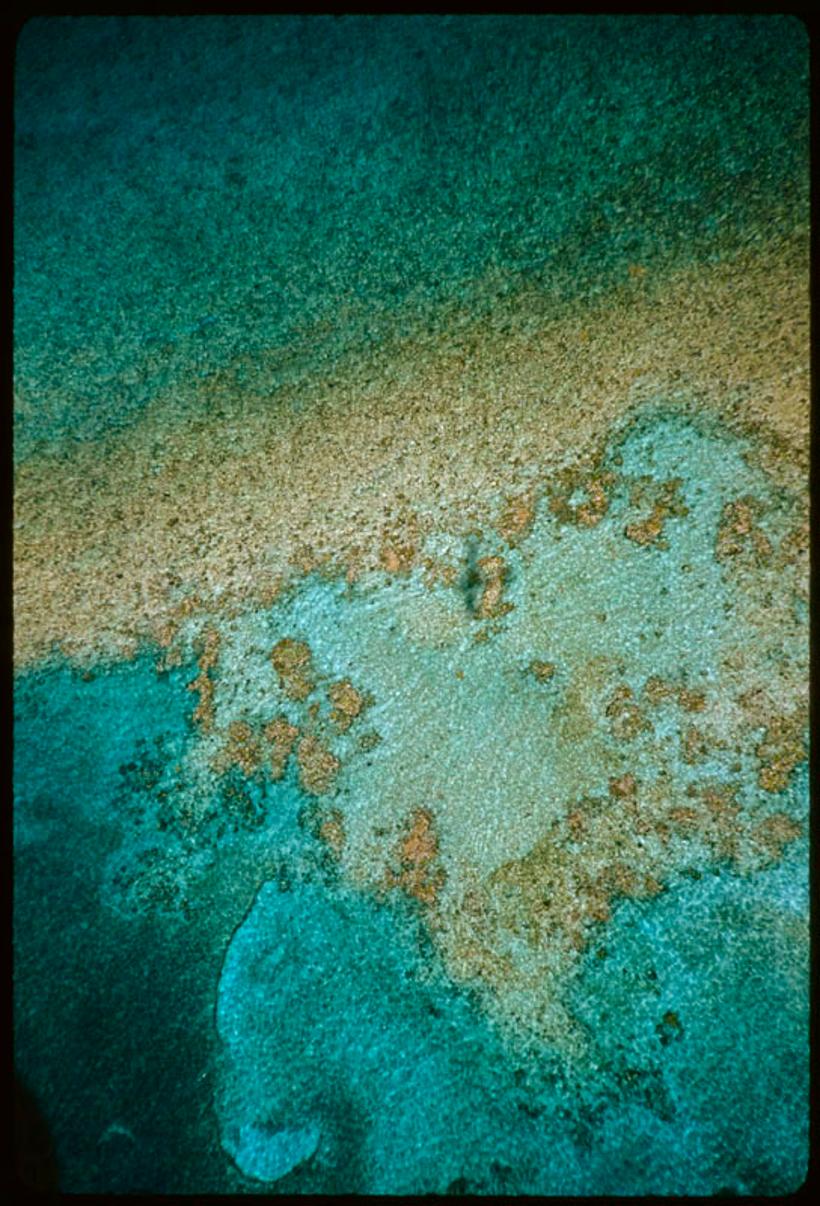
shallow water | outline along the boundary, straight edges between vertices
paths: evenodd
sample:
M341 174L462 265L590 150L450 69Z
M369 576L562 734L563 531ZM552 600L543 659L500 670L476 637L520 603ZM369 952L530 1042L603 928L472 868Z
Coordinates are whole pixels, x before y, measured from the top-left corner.
M804 1180L808 1148L807 102L805 34L791 18L392 18L38 19L18 44L16 117L14 935L16 1068L53 1140L53 1176L70 1192L637 1194L787 1193Z

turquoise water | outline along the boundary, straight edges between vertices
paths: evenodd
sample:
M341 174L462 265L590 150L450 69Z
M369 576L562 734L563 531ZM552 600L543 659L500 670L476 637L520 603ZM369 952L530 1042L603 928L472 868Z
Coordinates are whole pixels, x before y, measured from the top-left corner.
M145 906L124 917L102 867L127 845L132 859L138 849L114 760L139 758L140 739L177 741L191 707L183 692L144 663L89 685L59 671L22 684L18 719L16 929L18 1056L21 1072L69 1103L59 1121L57 1155L77 1186L161 1192L164 1188L251 1189L275 1178L282 1192L370 1192L583 1193L716 1192L779 1192L796 1181L806 1141L806 996L805 935L805 860L798 855L749 884L720 873L675 889L659 904L625 903L607 932L608 961L588 957L573 991L580 1016L595 1035L598 1072L579 1083L553 1058L506 1046L470 994L455 990L432 956L412 910L376 905L307 859L300 872L294 789L277 792L262 837L275 835L297 872L257 887L258 873L226 885L237 860L206 882L186 927ZM85 772L77 744L102 726L110 740ZM248 1179L221 1167L205 1088L214 1090L220 1142ZM46 775L28 759L44 745L43 726L56 759ZM684 1030L665 1046L661 1018L674 1005ZM289 1170L317 1142L319 1152L307 1167ZM265 858L246 840L241 861ZM114 1120L134 1136L104 1136ZM804 775L793 787L798 806L807 784ZM286 1146L289 1131L312 1140ZM162 860L175 857L163 842Z
M332 367L345 347L377 340L426 314L434 325L437 304L476 292L473 283L489 270L529 274L556 297L596 293L627 263L651 264L712 254L716 244L742 246L808 212L805 33L793 17L491 17L273 17L244 24L228 18L31 21L20 36L16 82L16 457L44 443L60 446L126 425L157 395L171 391L179 408L191 385L229 366L243 387L286 380L308 360ZM787 199L789 221L771 213Z
M411 906L373 892L384 859L407 811L434 801L441 849L449 870L444 899L457 900L463 865L491 875L560 817L566 796L602 793L618 759L578 732L569 746L560 711L578 669L601 660L610 686L625 677L637 691L651 673L709 688L740 597L710 554L726 492L765 491L765 479L742 459L742 446L662 414L647 420L608 450L620 460L621 494L595 529L564 528L542 507L527 539L509 555L511 611L493 640L475 645L476 618L458 587L426 589L415 579L350 586L311 578L270 609L225 622L215 699L223 730L238 719L257 727L277 708L299 725L311 703L288 700L265 653L284 634L309 641L320 683L351 673L372 701L360 721L382 741L363 752L352 729L332 745L343 765L333 800L344 812L347 843L340 866L365 888L350 887L304 821L313 805L291 762L283 779L214 773L208 757L219 742L193 726L192 664L158 674L152 652L86 677L63 666L20 674L16 686L16 920L18 1047L21 1072L34 1083L58 1087L67 1076L81 1113L61 1117L57 1152L77 1186L161 1189L164 1176L181 1188L275 1186L283 1192L651 1193L776 1192L799 1181L806 1141L807 891L804 841L777 867L739 878L702 851L657 856L671 887L659 901L625 901L602 936L608 959L587 952L569 971L556 1017L584 1036L581 1057L507 1033L503 1024L524 978L532 998L557 1008L549 953L506 947L514 962L509 999L501 1008L475 983L459 983ZM631 763L642 777L668 776L679 799L690 782L737 782L737 749L691 767L676 753L679 722L667 709ZM623 539L630 479L683 477L689 513L669 520L670 549L644 549ZM168 1133L158 1136L154 1094L138 1088L160 1074L211 1098L183 1122L167 1099ZM796 818L804 818L808 779L802 772L775 802ZM750 818L773 810L748 781L755 765L746 751L741 799ZM546 685L524 672L535 655L554 657L559 669ZM595 617L602 605L611 612L605 635ZM788 655L801 665L807 653L800 640Z
M469 1195L785 1194L801 1186L808 1163L808 597L794 553L806 499L770 462L791 456L764 425L724 422L682 387L601 426L598 458L526 465L530 510L514 538L497 519L508 500L502 485L482 526L422 524L412 569L302 573L263 605L204 603L176 581L168 639L141 642L131 661L100 660L92 630L86 658L17 659L14 681L15 1065L52 1138L59 1188L70 1192ZM228 370L235 397L268 398L271 425L280 384L332 371L353 348L437 331L456 302L476 317L492 314L515 277L582 317L623 276L703 266L782 241L807 218L806 35L791 17L412 17L35 19L18 42L16 87L15 456L21 470L48 449L70 471L74 445L135 432L149 408L171 429L182 413L219 423L204 382ZM91 558L86 578L103 626L109 601ZM213 530L241 504L212 494ZM18 566L42 534L17 532Z
M779 1192L794 1184L796 1152L806 1144L807 1065L805 1046L792 1037L806 1025L806 1007L794 995L807 970L790 963L788 925L801 928L805 897L789 901L795 867L789 876L765 876L751 900L720 876L704 887L677 890L652 917L638 907L625 907L611 933L611 964L602 978L600 960L592 959L577 988L584 1018L601 1033L599 1082L566 1085L548 1061L518 1066L468 1002L439 985L419 985L419 960L401 923L365 908L360 902L309 890L295 897L266 885L230 948L220 983L216 1023L229 1053L221 1096L223 1141L250 1178L264 1182L265 1153L277 1150L279 1176L288 1171L283 1137L295 1132L321 1136L319 1153L304 1172L295 1171L284 1190L316 1192L340 1165L351 1169L343 1184L354 1192L405 1194L442 1191L455 1185L474 1193L647 1194L657 1192L709 1195L729 1187L737 1193ZM251 1126L267 1136L244 1159L235 1133ZM662 1019L671 1004L678 1006L682 1030L673 1029L668 1045Z

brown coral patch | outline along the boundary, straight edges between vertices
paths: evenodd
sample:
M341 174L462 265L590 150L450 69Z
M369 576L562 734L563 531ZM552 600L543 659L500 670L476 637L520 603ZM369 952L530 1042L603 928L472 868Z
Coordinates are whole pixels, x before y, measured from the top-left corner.
M801 836L802 826L784 813L775 813L756 826L751 832L750 837L754 848L762 855L764 862L768 863L777 862L782 858L785 845Z
M635 870L622 861L617 860L605 868L598 882L609 901L619 896L637 899L646 899L657 895L663 891L663 886L654 876Z
M704 692L691 690L681 687L678 693L678 702L683 709L692 712L701 712L705 709L706 703L706 697Z
M641 545L651 544L657 542L663 530L665 513L660 504L655 504L651 514L646 520L640 522L627 525L624 530L625 535L632 541Z
M387 526L383 529L379 557L382 568L392 575L404 575L412 569L419 551L420 528L417 516L411 511L403 513L395 523Z
M680 501L679 492L682 480L677 478L658 483L648 479L642 479L633 487L632 496L633 503L640 503L646 496L647 492L655 496L651 503L651 513L646 519L627 525L623 531L627 538L640 545L656 544L660 547L666 547L666 542L661 539L666 519L672 516L685 516L689 509Z
M459 574L458 568L436 557L426 556L420 561L424 568L424 582L427 589L432 589L439 583L451 588L457 585Z
M259 767L262 757L260 742L252 727L245 721L235 721L228 726L226 742L217 756L217 766L220 771L232 765L237 765L245 775L250 775Z
M629 772L620 777L609 780L609 793L611 797L615 799L630 800L634 799L637 786L635 776Z
M615 474L609 471L585 475L582 471L570 469L558 472L550 491L550 509L560 522L574 524L586 527L595 527L607 512L609 505L608 490L615 480ZM576 503L570 501L577 492L587 495L585 501Z
M271 775L274 780L281 779L299 731L297 727L289 723L285 717L280 715L268 724L263 731L265 739L270 748L270 755Z
M670 809L667 815L678 833L685 837L699 837L719 860L734 859L738 857L740 839L742 835L739 823L740 806L734 802L738 788L725 785L717 785L707 782L691 786L687 793L693 803Z
M284 579L283 575L279 574L273 577L267 584L260 589L259 596L259 605L264 608L271 607L281 595L284 587Z
M328 689L328 697L332 705L331 720L340 731L346 731L363 710L365 703L363 696L356 690L347 679L330 685Z
M201 670L206 671L211 669L217 664L220 645L220 635L217 629L211 625L208 625L201 639L201 652L198 663Z
M532 525L535 511L532 495L525 494L511 497L504 504L496 526L499 535L512 547L525 537Z
M284 638L278 642L271 653L272 664L278 675L281 687L290 698L297 701L303 701L314 688L314 679L310 647L306 643L288 638Z
M546 682L552 679L555 673L556 668L554 663L537 660L533 660L529 666L529 670L539 682Z
M625 741L632 741L640 732L651 728L649 721L644 718L638 706L635 702L631 688L623 684L616 689L606 709L606 714L610 721L611 731L616 740Z
M759 560L767 560L772 552L771 543L756 521L762 510L762 505L757 499L748 496L737 500L726 503L723 508L715 545L715 556L718 561L724 561L728 558L736 557L748 549L750 545Z
M157 644L166 651L164 656L157 661L156 668L159 673L183 664L183 651L179 644L174 644L182 621L193 613L202 605L198 595L194 593L186 596L166 613L164 621L157 620L152 627L152 635ZM199 645L207 650L209 634L216 643L215 653L218 652L219 636L215 629L209 626L204 637L200 636ZM143 592L153 598L160 592L155 581L147 586L143 583ZM213 661L204 665L200 659L200 668L206 670L217 661L215 655ZM164 580L166 591L170 584L167 578Z
M576 861L567 858L560 828L554 827L522 858L506 863L489 877L489 887L497 914L495 926L524 938L535 949L548 942L568 954L582 950L586 942L588 923L606 921L610 915L609 894L605 884ZM568 825L579 837L590 821L579 808L569 814Z
M337 809L333 809L320 823L318 834L321 841L328 847L335 859L340 858L344 848L346 837L343 814Z
M661 703L674 697L675 691L673 686L658 676L651 676L646 682L644 688L644 694L647 700L653 707L657 706Z
M513 609L513 604L503 601L503 593L507 572L507 568L502 556L488 556L478 560L477 569L482 585L482 592L476 610L476 615L482 619L501 617Z
M300 781L303 788L311 794L323 794L328 791L340 767L340 762L316 736L304 735L299 743L297 753L300 771Z
M694 726L689 726L681 735L682 756L685 763L692 765L702 761L708 752L708 744L702 731Z
M200 698L193 714L193 720L207 732L211 730L215 719L213 698L215 688L209 672L217 664L220 644L220 636L218 630L209 625L199 640L199 653L198 666L201 672L194 681L188 685L188 690L197 692ZM188 598L179 606L185 615L196 605L197 600Z
M214 715L213 697L214 693L214 685L207 672L203 670L193 682L188 685L188 690L199 693L199 701L193 713L193 720L207 732L213 727Z
M802 725L798 717L778 717L770 723L763 740L756 748L756 753L761 763L758 778L760 787L769 792L778 792L785 788L795 767L806 758L806 752L801 735Z
M677 686L657 676L652 676L647 679L643 689L644 698L653 708L667 702L676 701L683 710L691 712L703 712L706 706L706 697L705 692L681 686Z
M676 806L669 810L668 817L675 829L686 835L697 832L700 825L700 812L693 806Z
M567 822L569 833L571 840L576 842L582 839L587 831L587 821L583 810L579 808L575 808L568 813L567 818Z
M479 888L469 887L461 896L458 907L448 918L450 925L446 934L448 965L460 980L479 980L492 990L501 991L514 977L515 967L508 954L500 954L494 950L489 940L486 893Z
M445 872L438 862L439 850L433 815L427 809L419 808L412 813L407 831L399 845L397 853L399 870L388 869L385 878L386 886L399 888L425 905L434 905L439 891L445 881Z
M777 564L782 567L789 566L795 566L800 572L799 582L801 591L808 592L809 552L810 528L808 518L805 518L788 531L783 538L778 553Z
M157 672L161 674L173 668L177 668L183 664L183 660L182 650L177 647L172 647L167 649L165 655L158 659L156 665Z

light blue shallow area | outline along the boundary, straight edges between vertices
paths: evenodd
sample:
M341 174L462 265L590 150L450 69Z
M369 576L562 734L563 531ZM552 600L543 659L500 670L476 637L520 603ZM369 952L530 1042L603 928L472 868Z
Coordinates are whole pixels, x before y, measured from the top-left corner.
M477 556L503 555L509 573L503 596L514 608L494 625L491 640L475 643L480 625L459 588L425 585L420 575L350 585L312 575L269 610L250 613L224 624L215 702L223 727L236 720L262 725L281 709L295 725L304 723L306 706L286 699L267 653L285 637L309 643L318 682L310 701L327 711L323 684L347 677L373 701L347 735L332 737L333 751L343 761L339 779L351 860L370 843L373 825L401 825L414 808L432 808L445 860L464 860L487 874L509 859L522 857L571 802L591 793L607 794L609 777L628 769L650 784L667 772L675 794L707 777L739 786L745 806L758 806L754 741L714 743L703 763L686 763L680 749L681 714L660 709L651 716L667 765L659 765L658 745L630 744L621 770L598 739L609 725L604 709L614 689L625 682L638 695L652 675L705 692L716 713L727 687L722 664L748 603L742 582L715 560L715 545L724 505L745 492L765 501L773 541L781 539L789 518L762 472L747 462L744 443L668 408L647 414L607 450L605 466L621 460L609 511L593 529L558 523L542 496L531 532L518 548L510 549L491 531L484 533ZM651 505L629 506L629 485L640 478L657 484L680 478L679 496L688 513L665 520L665 546L642 547L624 536L624 526L648 515ZM806 633L793 625L784 635L778 625L756 636L755 654L800 674L808 659ZM603 667L585 732L572 727L585 677ZM555 677L543 685L527 670L534 658L555 664ZM360 732L375 730L383 741L365 756L356 748ZM463 574L466 546L455 542L449 561ZM797 818L805 815L805 800L796 803Z
M299 886L291 897L265 887L230 949L220 984L218 1026L227 1051L220 1113L226 1149L234 1150L242 1127L264 1126L274 1134L315 1124L323 1133L316 1154L280 1188L312 1190L339 1175L344 1188L374 1193L444 1192L451 1183L496 1193L773 1193L795 1188L804 1176L807 1147L807 850L801 839L779 867L742 876L727 869L688 876L677 866L658 900L622 903L599 934L569 990L569 1007L586 1032L590 1050L577 1064L556 1059L547 1046L527 1056L502 1042L478 1004L457 991L418 986L418 959L404 915L328 887ZM746 491L767 501L771 538L782 537L779 502L740 442L664 408L625 431L606 455L620 475L610 511L595 529L559 528L543 504L531 534L514 553L488 544L481 552L505 552L515 608L488 643L474 646L475 621L457 592L430 591L411 580L352 590L314 578L265 614L238 620L226 635L217 700L230 716L262 719L278 687L260 651L285 634L310 642L317 671L331 679L348 674L376 696L366 718L385 738L366 758L352 751L339 779L352 867L375 825L401 821L413 806L433 808L452 884L460 855L489 869L530 849L573 784L606 791L606 773L582 755L547 746L549 728L572 676L592 658L614 654L613 668L638 690L652 673L711 692L744 593L713 555L724 503ZM805 823L809 787L804 765L777 799L758 792L754 761L731 746L693 768L672 754L675 800L689 782L740 782L740 798L751 816L779 809ZM622 535L630 511L628 483L638 478L677 479L688 513L666 521L667 547L639 547ZM342 1154L338 1115L350 1098L357 1103L359 1163ZM533 656L555 658L559 669L547 690L521 672ZM677 749L679 723L660 712L653 720ZM805 664L805 640L797 637L777 654ZM526 1090L515 1082L519 1062L526 1073ZM638 773L652 782L652 758ZM424 1004L434 990L435 1022ZM463 667L468 691L452 672Z
M249 1125L239 1128L235 1143L229 1149L242 1173L258 1181L275 1182L313 1155L320 1139L320 1128L315 1125L297 1130L287 1130L271 1133L260 1127Z
M247 1128L264 1128L270 1136L321 1131L318 1148L298 1177L282 1182L281 1192L312 1192L330 1185L362 1193L441 1193L454 1184L469 1192L558 1194L779 1193L796 1189L805 1175L808 1136L807 963L804 874L796 863L760 876L753 886L719 875L679 888L650 909L634 901L621 906L607 935L610 956L605 963L591 957L575 992L579 1014L596 1036L597 1060L581 1074L561 1073L548 1054L514 1058L464 996L426 979L407 920L364 899L307 885L285 895L272 884L264 887L229 950L219 985L217 1025L226 1050L219 1107L223 1146L234 1155ZM246 1174L264 1181L264 1155L246 1159ZM290 1171L276 1156L267 1167L271 1183ZM673 1008L681 1028L663 1024Z
M595 1172L596 1192L711 1194L727 1188L738 1194L784 1193L798 1189L806 1175L808 1158L809 1078L809 962L807 848L802 841L781 865L744 880L723 872L674 887L650 908L635 902L623 902L606 934L607 960L590 956L573 994L573 1007L594 1033L598 1057L610 1084L617 1083L628 1100L604 1118Z
M411 917L352 892L305 884L286 894L271 883L262 888L249 915L230 946L218 988L217 1028L226 1050L219 1107L224 1146L233 1153L245 1127L265 1127L272 1135L318 1127L322 1137L301 1189L308 1192L334 1185L356 1193L413 1193L441 1191L461 1178L488 1191L507 1177L520 1184L526 1175L579 1189L581 1172L568 1121L560 1118L560 1101L548 1078L531 1069L532 1084L518 1087L511 1056L464 995L451 989L420 946L420 934ZM543 1099L552 1103L550 1122L537 1124L524 1108L543 1109Z

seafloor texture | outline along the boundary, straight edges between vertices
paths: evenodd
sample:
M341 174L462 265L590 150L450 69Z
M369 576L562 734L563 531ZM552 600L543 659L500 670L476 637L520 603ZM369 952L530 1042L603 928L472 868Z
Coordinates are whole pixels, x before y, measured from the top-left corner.
M17 54L15 305L15 991L17 1072L51 1135L59 1185L77 1191L639 1194L784 1193L804 1180L808 1145L808 490L808 49L802 26L780 17L403 17L40 19L24 28Z

